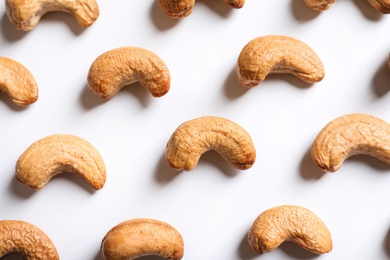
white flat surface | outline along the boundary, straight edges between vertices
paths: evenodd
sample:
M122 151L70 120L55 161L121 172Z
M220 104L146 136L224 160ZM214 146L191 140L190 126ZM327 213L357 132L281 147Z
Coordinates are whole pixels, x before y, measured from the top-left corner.
M93 26L82 30L71 15L59 13L46 14L34 30L27 33L15 30L8 21L4 5L0 5L0 55L17 60L30 70L39 84L39 100L24 110L16 106L4 94L0 94L0 219L20 219L35 224L50 236L63 260L85 259L100 260L99 250L101 240L108 230L124 220L139 217L155 218L171 224L182 234L185 242L184 260L284 259L390 259L390 209L388 201L390 194L390 166L366 155L349 158L338 172L322 174L313 163L309 154L311 143L324 125L336 117L349 113L360 112L378 116L390 123L390 74L386 62L390 48L390 16L378 14L365 0L338 1L327 11L320 14L307 8L302 0L286 0L270 1L248 0L243 9L231 10L218 0L197 0L192 15L180 21L167 17L155 0L131 1L130 0L99 1L101 15ZM166 165L164 157L166 143L177 126L190 119L206 115L223 116L238 123L250 133L257 149L256 164L247 171L234 170L214 152L205 154L194 171L177 173ZM91 142L103 156L107 169L107 182L102 190L94 191L79 177L69 174L57 175L43 190L35 191L15 180L14 164L23 151L36 140L54 133L75 134ZM258 87L248 90L239 85L234 69L236 60L243 46L253 38L268 34L289 35L307 43L315 50L324 63L326 75L322 82L310 86L291 76L271 75ZM86 86L87 73L93 60L103 52L119 46L139 46L155 52L169 67L172 79L170 92L159 99L154 98L138 84L127 87L108 102L94 96ZM266 209L284 204L297 204L311 209L326 223L333 237L334 248L330 254L316 256L288 242L270 253L257 257L246 244L246 234L255 218Z

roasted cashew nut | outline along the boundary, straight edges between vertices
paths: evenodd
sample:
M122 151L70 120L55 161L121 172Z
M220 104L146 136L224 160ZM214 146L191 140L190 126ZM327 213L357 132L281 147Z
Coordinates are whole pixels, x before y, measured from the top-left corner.
M42 189L50 180L54 176L64 172L75 173L83 178L96 190L103 188L106 180L106 171L104 162L98 151L87 141L77 136L57 134L45 137L35 142L28 147L19 158L16 164L16 177L19 181L28 185L34 189Z
M224 118L210 116L206 116L187 121L179 126L174 132L167 143L166 150L166 160L169 166L177 170L185 170L190 171L196 166L202 154L210 150L214 150L217 152L235 168L243 170L250 168L255 163L256 152L250 135L240 126L234 122Z
M0 57L0 90L7 94L15 104L22 106L30 105L35 102L38 98L38 87L35 79L28 69L18 62L14 60L4 57Z
M32 30L38 23L43 15L49 12L56 11L60 11L70 13L72 14L80 25L85 28L91 26L97 19L99 15L99 8L96 0L5 0L7 14L9 19L15 28L25 31Z
M290 241L294 242L305 249L316 254L322 254L330 252L332 249L332 240L330 232L321 219L316 216L312 211L300 206L285 205L269 209L260 214L254 222L248 233L248 242L254 251L260 254L272 251L285 241Z
M323 11L329 9L330 7L336 0L304 0L307 6L314 10L319 11ZM373 8L379 12L386 14L390 13L390 0L368 0L368 2Z
M54 244L48 236L41 230L37 227L27 222L16 220L2 220L0 223L0 258L10 253L16 252L22 254L24 260L58 260L60 259Z
M178 260L182 258L184 253L184 244L183 239L179 232L169 224L158 220L142 218L138 218L125 221L115 226L106 234L101 243L101 254L103 260L120 260L125 259L130 260L145 256L155 255L164 258L172 260Z
M113 49L102 54L93 62L89 70L88 77L88 86L93 93L104 98L111 98L119 92L121 88L135 82L139 82L144 87L155 97L160 97L164 95L169 91L170 85L170 74L168 69L164 62L154 53L145 49L134 47L123 47L119 48Z

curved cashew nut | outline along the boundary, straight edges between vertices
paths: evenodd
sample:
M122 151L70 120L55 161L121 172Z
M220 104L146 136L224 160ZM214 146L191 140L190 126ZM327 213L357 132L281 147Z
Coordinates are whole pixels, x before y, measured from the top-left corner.
M122 87L133 83L139 81L142 86L148 89L149 92L155 97L160 97L164 95L169 91L170 85L170 74L168 69L164 62L154 53L145 49L133 47L122 47L120 48L113 49L102 54L92 63L88 75L88 86L93 93L104 98L111 98L119 92Z
M52 11L60 11L70 13L74 16L79 24L84 28L92 25L97 19L99 15L99 8L96 0L6 0L6 10L9 19L15 28L25 31L32 30L38 23L43 15Z
M28 185L34 189L42 189L50 180L54 176L64 172L75 173L83 178L96 190L103 188L106 178L106 171L104 162L98 151L87 141L77 136L57 134L48 136L37 141L30 145L19 158L16 164L16 177L19 181Z
M318 11L323 11L329 9L331 6L336 0L304 0L305 4L312 9Z
M234 167L242 170L250 168L255 163L256 152L250 135L239 125L227 119L218 117L206 116L187 121L179 126L174 132L167 143L166 150L166 158L168 165L177 170L185 170L190 171L196 166L202 154L210 150L215 150Z
M36 82L33 76L28 69L18 62L14 60L8 58L0 57L0 90L7 94L12 100L16 104L21 106L25 106L34 103L38 98L38 87Z
M184 244L183 239L179 232L169 224L158 220L141 218L124 221L112 228L104 237L101 244L101 254L103 260L115 260L126 259L130 260L145 256L155 255L172 260L178 260L182 258L184 253Z
M260 214L254 222L248 233L248 242L254 251L260 254L272 251L285 241L290 241L294 242L305 249L316 254L322 254L330 252L332 249L332 240L330 232L323 222L312 211L300 206L285 205L269 209Z
M60 259L56 249L53 243L47 235L41 230L37 227L29 223L23 221L15 220L4 220L0 222L0 258L8 253L17 252L22 254L26 260L58 260Z
M333 172L337 171L348 157L358 154L363 154L375 157L387 163L390 163L390 125L386 122L378 118L364 114L349 114L337 118L333 120L324 127L317 136L312 146L312 157L315 163L322 169L326 171Z
M325 74L323 64L315 52L306 44L296 39L286 36L272 35L268 35L253 39L243 48L239 56L236 67L238 78L241 84L246 87L254 87L261 83L269 73L289 73L308 83L314 83L322 80Z

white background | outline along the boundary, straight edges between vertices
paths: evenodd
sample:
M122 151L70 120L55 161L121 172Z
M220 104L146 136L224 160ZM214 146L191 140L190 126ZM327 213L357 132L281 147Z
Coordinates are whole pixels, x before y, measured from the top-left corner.
M302 0L285 0L271 1L249 0L241 10L231 9L218 0L197 0L192 15L178 22L163 13L157 1L100 0L100 18L90 28L82 29L71 15L62 13L48 13L33 30L27 33L14 29L6 16L4 3L0 5L0 55L17 60L31 71L39 85L39 100L27 108L19 108L0 92L0 219L20 219L38 226L50 236L63 260L85 259L98 260L101 240L108 230L125 220L138 217L156 218L172 225L182 234L185 242L184 260L284 259L390 259L390 166L368 156L358 156L348 159L337 173L321 173L310 158L310 145L325 124L343 114L358 112L374 115L390 122L390 72L387 67L390 44L390 16L378 14L365 0L337 1L328 11L321 13L310 10ZM177 126L186 121L204 115L222 116L238 123L251 134L257 151L256 163L247 171L236 171L215 152L206 153L193 171L179 173L167 167L164 156L166 143ZM15 180L14 164L27 147L38 139L54 133L73 134L89 140L100 152L107 166L107 182L102 190L94 191L78 176L64 173L52 179L44 189L35 191ZM247 90L239 84L234 69L237 58L244 45L256 37L269 34L289 35L306 43L315 50L324 63L326 74L321 82L309 85L289 75L271 75L258 87ZM94 59L105 51L122 46L136 46L152 50L167 64L172 78L170 91L162 98L154 98L138 84L126 87L111 100L105 101L89 92L86 81L89 68ZM331 232L334 246L329 254L316 256L291 243L286 243L272 252L257 257L246 243L246 235L255 218L266 209L284 204L302 205L315 212L326 224ZM17 259L14 254L5 259Z

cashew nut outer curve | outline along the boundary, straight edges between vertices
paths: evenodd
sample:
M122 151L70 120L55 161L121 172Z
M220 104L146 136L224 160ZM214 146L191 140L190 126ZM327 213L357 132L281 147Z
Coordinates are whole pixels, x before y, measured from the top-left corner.
M41 189L46 186L50 179L56 175L64 172L75 173L83 178L96 190L103 188L106 180L106 171L104 162L98 151L87 141L77 136L71 135L56 134L45 137L35 142L28 147L19 158L16 164L16 177L19 181L28 185L34 189Z
M289 73L308 83L314 83L322 80L325 74L324 68L320 59L314 51L306 44L294 38L288 36L272 35L266 35L252 40L244 46L239 56L236 67L238 78L241 84L246 87L254 87L261 83L268 74L277 73Z
M311 211L301 206L289 205L284 205L269 209L260 214L254 222L248 233L248 241L253 250L260 254L272 251L285 241L290 241L294 242L307 250L316 254L322 254L330 252L333 246L330 232L322 220Z
M104 237L101 244L101 254L103 260L120 260L125 259L130 260L145 256L154 255L173 260L178 260L182 258L184 253L184 244L182 236L180 234L175 228L168 224L159 220L143 218L138 218L125 221L112 228Z
M2 220L0 223L0 258L10 253L15 252L23 254L23 259L28 260L56 260L60 259L54 244L48 236L44 232L34 225L27 222L16 220Z
M331 6L336 0L304 0L305 4L312 9L318 11L323 11L329 9Z
M7 14L10 21L16 29L20 29L26 31L32 30L38 23L43 15L48 12L57 11L67 12L72 14L80 25L85 28L91 26L97 19L99 15L99 8L96 0L5 0Z

